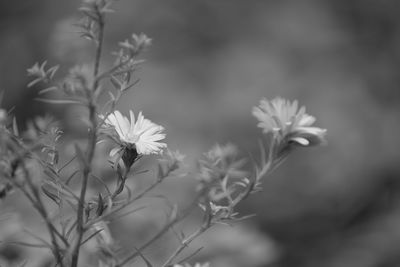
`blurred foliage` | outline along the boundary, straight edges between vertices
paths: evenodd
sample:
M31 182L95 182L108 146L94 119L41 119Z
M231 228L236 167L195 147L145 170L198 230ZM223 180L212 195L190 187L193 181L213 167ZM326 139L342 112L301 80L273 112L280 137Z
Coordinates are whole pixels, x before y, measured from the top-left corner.
M297 266L349 266L353 267L396 266L400 264L399 251L400 235L399 168L400 98L398 70L400 66L400 30L399 3L394 0L375 1L371 0L244 1L214 0L193 1L173 0L124 0L117 5L117 11L107 29L109 37L106 50L115 50L117 42L132 32L144 32L154 40L153 47L146 56L148 61L140 73L140 87L123 99L120 107L125 111L132 108L137 112L141 110L166 126L170 147L181 149L192 160L216 142L232 141L252 153L257 153L254 140L260 136L250 112L252 107L263 96L270 98L280 95L290 99L299 99L328 131L329 145L325 148L295 153L270 180L265 181L264 192L253 198L242 209L244 213L254 212L259 215L244 226L253 231L261 231L264 235L263 243L247 253L259 255L248 259L246 266ZM91 56L86 42L79 39L73 26L77 1L20 0L0 2L0 89L7 93L3 104L8 108L15 105L17 117L27 119L52 107L46 107L31 100L36 93L32 88L27 89L26 69L38 61L48 59L50 66L59 61L69 64L87 61ZM210 234L204 241L208 246L216 246L209 254L213 254L215 266L244 266L241 262L231 260L237 255ZM56 111L70 134L80 134L79 126L73 124L77 109L68 107ZM251 250L235 228L220 239L237 236L231 243L237 242ZM2 203L3 209L22 209L16 198ZM185 199L185 193L176 191L177 186L169 185L164 190ZM0 250L5 258L16 257L17 252ZM129 228L129 223L122 222L115 229ZM110 61L112 55L105 55Z

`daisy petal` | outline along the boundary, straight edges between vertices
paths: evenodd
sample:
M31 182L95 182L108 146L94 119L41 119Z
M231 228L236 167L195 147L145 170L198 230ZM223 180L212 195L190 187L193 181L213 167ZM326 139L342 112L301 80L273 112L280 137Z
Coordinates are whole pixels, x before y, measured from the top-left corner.
M306 139L301 137L296 137L292 138L289 140L299 144L303 146L307 146L311 143Z

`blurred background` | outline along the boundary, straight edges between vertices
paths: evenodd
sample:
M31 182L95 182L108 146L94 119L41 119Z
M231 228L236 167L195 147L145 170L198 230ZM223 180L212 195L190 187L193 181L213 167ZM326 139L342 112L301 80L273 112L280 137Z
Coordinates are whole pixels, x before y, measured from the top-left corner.
M250 198L241 208L241 214L258 214L251 219L232 228L224 227L203 236L196 244L207 247L198 255L197 260L210 260L214 267L262 267L375 267L400 266L400 89L400 2L393 0L284 0L280 1L258 0L237 1L223 0L123 0L114 5L117 12L108 17L103 67L112 63L111 51L117 50L117 43L126 39L132 33L144 33L153 39L153 45L143 56L147 61L137 74L142 82L122 100L119 107L126 115L130 108L136 112L143 110L145 116L166 127L168 146L187 155L188 165L195 169L194 160L216 143L235 142L244 156L257 153L257 139L262 137L250 110L263 98L281 96L292 100L298 99L317 120L316 126L328 129L328 146L296 150L281 167L264 181L264 191ZM80 110L73 107L52 107L33 101L38 91L27 87L26 69L38 61L48 60L49 65L61 64L60 74L64 74L75 64L91 63L93 51L89 42L80 38L73 24L80 15L76 12L80 1L28 0L0 1L0 90L5 92L3 108L14 107L20 125L35 116L50 112L62 121L66 132L72 134L82 131L73 121ZM192 184L179 178L169 180L162 190L183 199L191 196L184 190ZM22 196L0 203L2 210L11 211L27 205ZM117 226L134 235L133 224L127 219ZM0 251L3 257L22 257L18 251L6 251ZM10 226L0 222L0 237L11 231ZM148 252L165 258L159 246ZM112 232L123 239L127 232L120 233L111 226ZM121 243L128 245L133 241L126 237Z

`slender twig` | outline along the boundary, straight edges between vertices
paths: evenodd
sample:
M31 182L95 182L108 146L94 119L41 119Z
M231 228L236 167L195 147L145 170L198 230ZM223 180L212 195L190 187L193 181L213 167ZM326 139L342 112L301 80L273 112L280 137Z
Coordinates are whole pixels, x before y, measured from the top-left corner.
M49 231L51 239L52 245L53 245L55 250L56 250L55 254L57 261L60 265L60 266L64 266L62 258L62 251L57 241L55 236L58 231L57 231L55 227L51 222L47 214L47 212L42 201L38 189L33 186L31 189L33 192L37 201L37 209L38 211L44 219L46 225ZM61 234L57 234L60 237L62 237L61 240L68 245L67 241L64 238ZM31 179L27 179L28 181ZM30 183L32 182L27 182Z
M210 225L206 225L201 227L185 239L182 241L180 245L174 252L164 263L162 266L162 267L166 267L170 265L173 261L185 248L189 246L189 244L206 231L212 226Z
M98 76L99 71L100 61L102 53L103 42L104 34L104 27L105 25L104 20L104 16L100 16L99 23L99 32L97 50L96 48L95 62L93 75L94 79L94 83L93 87L95 91L96 90L99 84L99 80L95 78Z
M149 240L140 247L134 252L129 255L125 258L115 265L115 267L122 267L133 259L140 255L139 251L140 252L147 248L157 240L163 236L166 232L168 232L171 227L185 218L190 214L194 207L196 207L198 204L199 199L202 197L204 192L200 192L194 200L180 215L176 215L176 217L174 218L161 229Z
M87 223L87 225L85 226L87 229L92 225L97 222L104 220L121 210L135 202L143 197L150 191L154 188L160 183L163 181L161 180L157 180L149 186L140 193L134 197L130 199L127 200L127 201L116 208L105 214L94 219Z
M189 236L182 241L180 245L174 252L165 262L162 266L162 267L166 267L170 265L175 258L192 242L199 236L209 229L214 225L213 218L213 217L207 207L206 209L203 218L203 222L201 226L194 232Z
M170 266L172 262L176 259L183 250L188 247L190 243L194 241L195 239L213 226L215 222L213 222L213 216L206 211L203 225L189 236L182 241L177 249L173 253L164 263L162 267ZM269 172L274 169L274 162L270 151L270 154L267 163L262 167L255 180L258 181ZM249 185L246 191L241 194L234 201L232 198L228 198L230 205L230 210L233 211L233 208L240 202L246 198L253 190L253 186ZM225 186L223 190L226 190Z
M109 75L113 73L120 68L121 68L128 64L134 57L129 57L129 58L125 60L120 62L116 65L112 67L112 68L97 76L95 81L98 82L103 79L107 77Z
M93 75L95 82L93 83L93 87L89 89L88 96L90 98L88 102L89 114L89 120L91 123L90 135L89 136L87 152L87 159L83 170L83 174L82 183L78 206L77 215L77 237L75 245L73 249L72 254L71 267L77 267L78 265L79 254L83 236L85 231L84 221L85 198L87 189L89 174L91 173L92 163L94 155L97 139L97 123L96 104L94 103L93 94L98 88L99 83L95 77L98 75L101 57L103 41L104 27L104 16L100 14L98 24L99 30L98 41L96 51L94 66L94 71Z
M53 247L52 251L57 261L60 265L62 267L64 266L62 259L62 251L56 239L56 234L63 241L66 246L68 246L68 243L62 234L57 231L56 227L52 223L49 218L48 214L40 195L38 188L36 187L31 179L29 172L24 162L23 156L19 154L18 150L15 146L19 143L9 142L8 144L13 152L17 155L17 162L18 166L22 169L24 176L26 182L32 193L32 195L16 182L14 183L24 194L31 202L43 219L48 229ZM10 180L15 180L11 178Z
M96 128L96 108L94 104L89 104L89 117L92 124L91 131L89 137L89 142L87 150L87 160L83 170L83 174L81 190L78 204L77 217L77 239L72 255L72 262L71 267L76 267L78 263L79 254L80 246L84 232L84 219L85 199L87 188L89 175L91 172L91 166L95 150L96 141L97 137Z
M58 169L58 173L62 173L60 172L66 167L75 159L76 159L76 155L74 156L61 167Z
M106 183L99 177L97 175L91 174L91 176L97 180L105 189L110 196L111 194L111 192Z
M44 205L41 200L39 191L30 179L30 177L25 165L26 164L22 164L22 168L26 177L28 184L32 191L37 191L36 195L39 197L39 201L35 201L34 197L37 198L36 196L32 197L29 193L24 187L20 185L13 179L11 181L16 187L20 189L23 193L29 200L45 221L49 229L49 230L53 231L55 235L57 235L67 248L69 245L67 238L52 224L48 217L46 209ZM14 146L17 146L23 150L23 153L18 153L18 157L23 163L23 159L27 157L32 157L38 161L39 163L43 164L41 159L31 152L32 148L27 148L21 141L14 137L10 136L12 143L8 143L10 146L11 150L17 153L17 148ZM70 189L65 185L64 185L59 179L58 183L59 182L64 189ZM69 192L74 195L72 191Z
M105 229L101 229L99 230L98 230L91 234L91 235L81 242L81 245L85 244L87 242L95 236L104 230Z
M197 249L193 252L184 258L180 260L177 264L180 264L187 261L199 253L204 247L201 247Z

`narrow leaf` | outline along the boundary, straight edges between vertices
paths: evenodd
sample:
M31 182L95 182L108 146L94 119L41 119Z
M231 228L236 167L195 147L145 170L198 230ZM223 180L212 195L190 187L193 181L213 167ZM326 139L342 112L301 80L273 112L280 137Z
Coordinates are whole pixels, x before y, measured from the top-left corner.
M13 117L13 132L15 136L19 136L19 132L17 123L16 118L17 117Z
M55 194L51 192L43 186L42 185L42 190L44 194L52 200L58 205L62 202L61 201L59 197Z
M67 186L69 184L72 179L76 174L80 172L80 170L77 170L73 172L67 179L65 183Z
M41 95L46 93L49 92L53 91L58 90L58 87L54 86L47 88L39 91L38 94Z
M192 253L186 257L184 259L180 260L178 264L180 264L184 262L186 262L190 259L192 258L200 252L204 247L201 247L199 248Z
M121 83L115 76L111 75L110 78L110 80L115 89L120 90L121 88Z
M102 215L105 208L104 205L104 203L101 193L98 193L97 207L96 212L97 216L101 216Z
M76 100L70 100L50 99L38 98L33 99L35 100L46 103L53 104L74 104L83 105L83 103Z
M29 83L28 83L27 87L29 88L43 80L43 78L39 77L41 78L38 78L34 80Z
M91 234L91 235L81 242L81 246L87 242L102 231L105 229L100 229L98 230Z

